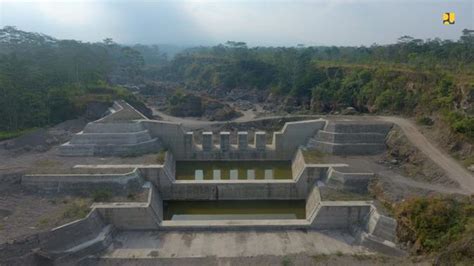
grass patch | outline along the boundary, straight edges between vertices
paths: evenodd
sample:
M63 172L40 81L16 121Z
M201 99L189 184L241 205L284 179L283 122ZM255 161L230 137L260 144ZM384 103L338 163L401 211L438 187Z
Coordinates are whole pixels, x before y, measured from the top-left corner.
M165 158L167 150L166 149L162 149L156 156L155 161L156 159L156 163L161 164L163 164L165 162Z
M37 226L40 228L44 228L47 227L50 222L49 218L45 217L43 218L41 218L38 222Z
M302 152L304 159L306 163L321 163L325 162L326 153L325 155L323 152L316 150L303 150Z
M66 200L62 201L67 205L62 215L62 218L70 220L75 220L83 218L89 213L90 209L90 203L88 200L84 199L75 199L71 201Z
M110 201L113 195L113 194L110 190L104 189L100 189L98 190L97 190L92 193L92 197L94 202L105 202Z
M287 256L286 256L284 257L283 257L282 261L282 265L284 266L288 266L293 265L291 258Z
M313 261L316 263L324 261L327 261L329 257L329 255L327 254L320 254L312 256Z
M12 131L0 131L0 141L1 141L18 137L22 135L32 131L36 129L35 128L31 128L31 129L20 130Z

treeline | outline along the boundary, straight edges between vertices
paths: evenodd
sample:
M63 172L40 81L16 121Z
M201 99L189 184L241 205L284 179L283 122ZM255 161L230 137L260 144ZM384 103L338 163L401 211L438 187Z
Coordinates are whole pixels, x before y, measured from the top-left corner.
M108 38L102 43L86 43L70 40L57 40L49 36L21 31L11 27L6 27L0 30L0 130L13 131L34 127L39 127L60 122L75 117L83 112L87 103L93 101L111 101L116 98L132 97L126 90L114 87L109 84L140 82L142 69L144 62L139 52L128 47L121 47Z
M276 47L262 47L248 48L244 42L231 42L213 47L200 47L186 50L167 62L147 68L144 75L151 79L179 82L188 89L197 90L208 90L214 88L220 88L225 90L240 89L252 89L269 90L275 95L294 98L296 104L310 112L328 112L351 106L362 112L379 112L418 115L440 113L455 131L462 133L474 140L474 111L471 98L474 92L474 34L466 30L458 41L441 40L437 39L424 41L407 36L402 36L396 44L380 46L360 47L296 47L292 48Z

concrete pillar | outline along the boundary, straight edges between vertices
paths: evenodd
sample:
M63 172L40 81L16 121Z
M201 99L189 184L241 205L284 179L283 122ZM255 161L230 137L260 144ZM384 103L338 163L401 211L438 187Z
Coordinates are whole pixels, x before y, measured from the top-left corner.
M228 152L230 149L230 132L220 132L220 148L221 152Z
M255 145L256 149L260 151L264 151L266 148L266 133L261 131L257 131L259 132L255 132Z
M208 151L208 152L212 151L213 144L213 140L212 139L213 133L211 132L203 132L202 135L202 147L203 151Z
M238 134L238 149L241 150L247 150L248 148L248 132L244 131L239 131Z
M186 132L185 137L185 150L188 152L194 151L193 150L194 137L193 132Z

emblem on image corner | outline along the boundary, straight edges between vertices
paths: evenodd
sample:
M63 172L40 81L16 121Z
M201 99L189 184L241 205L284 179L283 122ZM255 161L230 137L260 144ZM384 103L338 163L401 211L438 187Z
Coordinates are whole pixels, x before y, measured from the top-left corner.
M446 12L444 13L443 13L442 17L442 21L444 25L450 25L455 24L455 13L453 12Z

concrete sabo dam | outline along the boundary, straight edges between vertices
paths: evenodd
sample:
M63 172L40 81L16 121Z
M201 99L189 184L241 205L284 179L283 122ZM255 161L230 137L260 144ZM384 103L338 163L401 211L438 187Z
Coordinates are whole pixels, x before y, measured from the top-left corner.
M321 187L328 186L347 191L358 192L365 191L373 173L358 171L343 163L307 163L300 146L334 155L370 155L383 152L385 148L385 137L392 127L389 123L375 122L311 120L286 123L281 131L273 133L271 143L267 143L267 132L256 132L251 144L247 132L237 132L235 144L231 143L230 132L202 132L201 143L197 143L193 132L186 132L180 124L147 119L126 102L115 102L108 115L101 119L90 123L69 142L62 145L58 151L64 156L134 156L166 150L164 161L154 164L98 165L76 165L77 168L112 169L134 169L126 173L94 174L55 174L25 175L22 179L22 186L48 193L86 193L98 188L111 190L115 193L122 194L141 189L147 189L148 197L145 202L127 202L95 203L87 217L59 227L37 236L38 255L59 262L65 262L98 252L111 245L115 233L126 230L187 231L266 230L343 230L349 232L360 245L375 251L393 255L405 254L395 244L396 221L380 213L371 201L345 201L323 200L320 191ZM234 219L230 217L207 219L205 215L195 219L171 219L164 217L166 206L179 200L183 206L188 202L217 202L232 201L235 208L247 201L267 201L270 209L277 208L279 202L301 202L304 217L278 216L244 216ZM199 169L199 164L213 162L234 162L245 166L245 162L261 163L263 168L270 161L288 161L288 170L280 173L284 178L272 178L278 174L271 169L263 169L261 175L254 169L214 169L207 174ZM177 177L178 168L183 160L196 166L195 178L183 180Z

